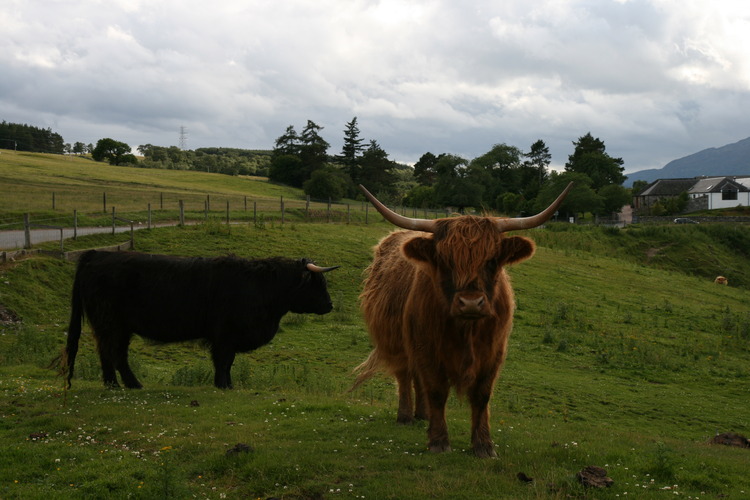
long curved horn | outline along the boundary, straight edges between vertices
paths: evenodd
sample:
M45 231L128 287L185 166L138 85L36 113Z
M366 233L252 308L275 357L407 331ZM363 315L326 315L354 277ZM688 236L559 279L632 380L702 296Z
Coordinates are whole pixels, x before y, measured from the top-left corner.
M371 203L386 220L399 227L412 230L427 232L435 232L435 225L434 220L410 218L403 216L392 211L375 198L365 187L360 184L359 187L360 189Z
M307 263L306 266L307 269L313 272L323 273L331 271L340 267L340 266L325 267L321 267L316 265L313 263Z
M534 228L540 226L552 217L572 187L573 183L571 181L564 190L550 206L538 214L533 216L520 218L499 218L496 223L499 230L503 232L517 230Z

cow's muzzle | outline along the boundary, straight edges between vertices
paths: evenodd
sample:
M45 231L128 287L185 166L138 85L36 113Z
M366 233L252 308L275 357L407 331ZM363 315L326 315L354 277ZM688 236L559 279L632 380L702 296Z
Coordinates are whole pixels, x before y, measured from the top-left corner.
M459 292L454 297L452 308L452 315L464 319L480 319L485 317L489 314L489 310L486 297L482 292Z

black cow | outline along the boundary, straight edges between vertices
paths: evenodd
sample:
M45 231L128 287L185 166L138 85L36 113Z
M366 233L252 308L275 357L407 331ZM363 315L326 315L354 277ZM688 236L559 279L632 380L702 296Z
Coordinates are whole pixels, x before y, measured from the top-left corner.
M277 332L281 318L288 312L326 314L333 309L323 273L339 267L320 268L307 259L295 260L280 257L257 260L248 260L235 257L192 258L122 252L103 252L91 250L83 254L79 260L73 287L71 316L63 362L70 388L84 314L91 325L101 362L105 387L119 387L115 371L119 371L126 388L142 388L128 364L128 347L133 334L160 342L172 342L203 339L210 347L215 370L214 384L220 388L232 388L230 372L236 353L254 350L270 342Z

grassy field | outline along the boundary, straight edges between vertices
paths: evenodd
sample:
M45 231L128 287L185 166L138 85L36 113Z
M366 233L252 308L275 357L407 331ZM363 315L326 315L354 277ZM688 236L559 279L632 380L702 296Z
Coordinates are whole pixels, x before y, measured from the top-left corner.
M231 176L192 171L164 170L112 166L83 157L18 152L0 149L0 230L20 228L25 213L29 213L33 223L72 226L73 212L78 211L79 225L101 225L109 217L113 208L120 217L144 223L147 219L147 210L150 203L153 222L178 219L180 200L189 219L204 219L207 201L209 212L224 218L228 205L232 221L257 219L254 208L267 220L281 218L280 202L284 200L286 217L291 220L304 220L306 204L304 194L301 190L269 183L266 178ZM347 219L345 203L351 205L349 216L355 220L364 220L363 203L345 200L334 206L336 219ZM307 216L326 219L327 203L319 201L311 204Z
M156 345L134 340L132 365L146 388L135 391L103 389L91 336L83 336L74 388L66 392L54 372L45 368L64 342L74 265L44 256L25 259L0 267L0 304L6 311L0 333L0 498L282 498L286 499L559 498L746 498L750 496L750 450L708 444L717 431L750 435L750 307L750 288L737 285L735 275L747 277L749 261L732 243L748 237L742 230L727 240L707 238L704 225L615 231L562 225L526 232L540 244L534 258L510 269L519 305L509 355L492 400L492 426L499 459L479 460L471 456L469 405L451 397L448 418L454 452L436 456L426 451L426 427L395 425L396 397L392 380L381 376L350 394L351 369L365 358L371 346L356 304L363 272L371 257L371 247L391 229L386 225L300 223L228 226L211 221L194 226L139 231L137 241L139 251L171 254L311 257L321 264L343 266L328 275L335 311L323 317L288 315L273 342L253 353L239 355L233 369L234 391L214 390L209 355L199 344ZM586 489L577 482L576 473L588 465L602 466L615 483L608 489ZM69 249L102 246L122 241L122 236L101 235L70 242ZM729 286L717 286L708 277L718 269L731 269ZM520 473L534 480L521 482Z

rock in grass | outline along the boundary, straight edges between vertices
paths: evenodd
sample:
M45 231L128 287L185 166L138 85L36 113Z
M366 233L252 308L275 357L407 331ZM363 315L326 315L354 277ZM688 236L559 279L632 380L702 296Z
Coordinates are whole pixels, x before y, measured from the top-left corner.
M233 447L226 451L226 455L229 456L241 453L248 453L254 451L254 448L246 444L242 443L238 443Z
M596 466L588 466L578 472L576 476L579 481L584 487L601 488L610 487L614 482L611 478L607 477L607 471L603 468Z
M711 439L710 442L712 444L717 444L745 448L750 448L750 440L743 436L735 433L728 432L724 433L718 434Z

